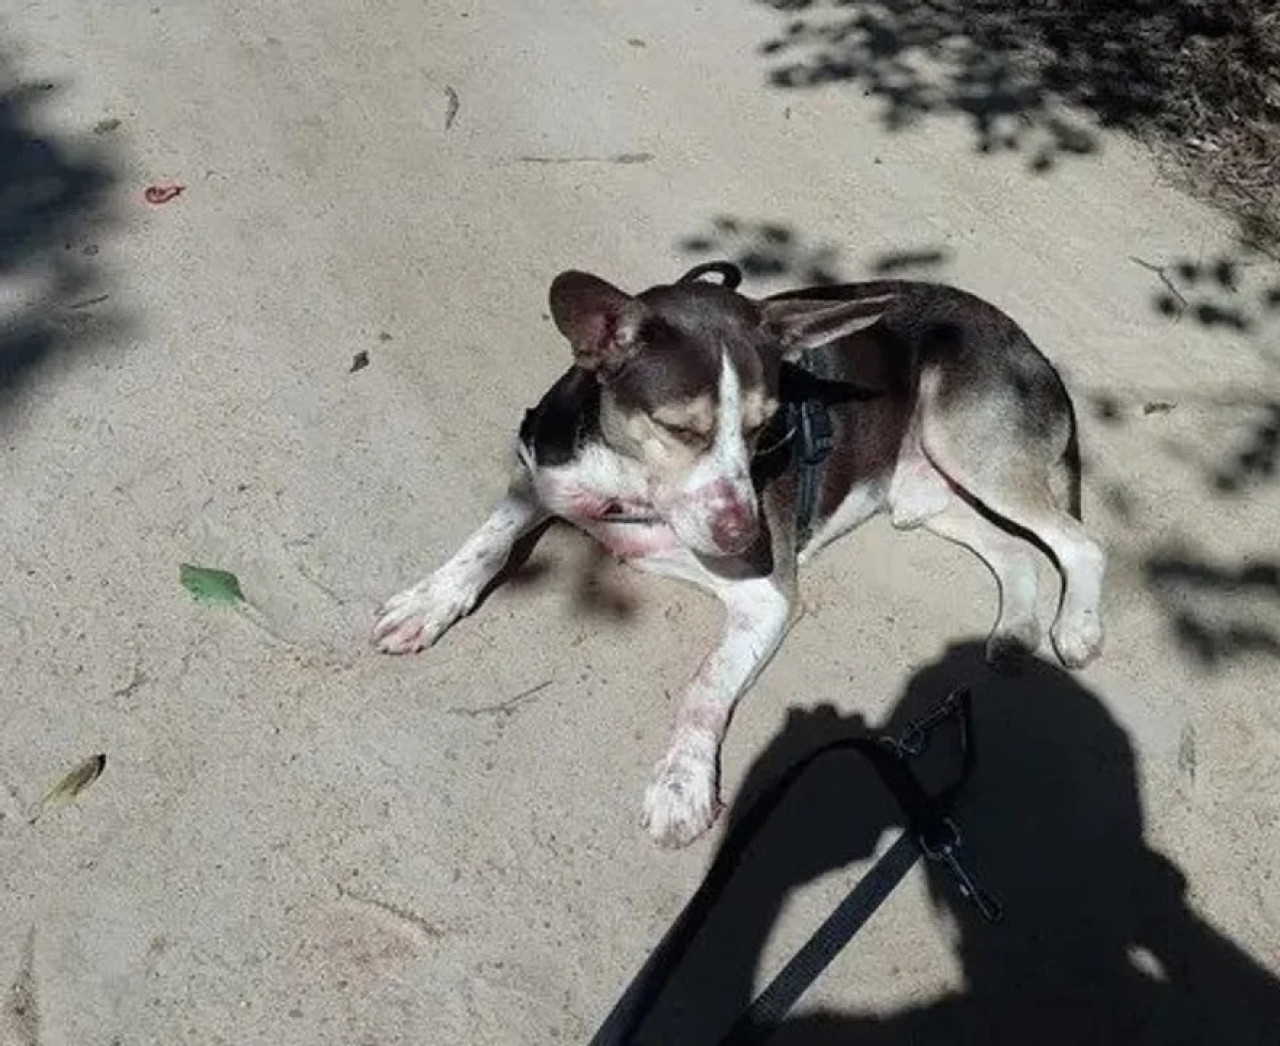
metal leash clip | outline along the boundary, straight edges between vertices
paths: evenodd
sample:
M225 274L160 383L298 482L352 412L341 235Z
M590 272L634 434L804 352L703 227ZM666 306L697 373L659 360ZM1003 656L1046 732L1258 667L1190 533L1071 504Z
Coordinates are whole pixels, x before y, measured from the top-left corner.
M949 719L959 719L962 713L962 691L955 690L931 712L908 723L901 735L892 745L903 758L918 758L927 749L932 732Z
M953 878L961 895L971 902L988 922L997 923L1003 920L1003 908L999 901L979 884L976 879L959 858L961 836L958 826L952 818L947 817L941 823L946 832L941 840L931 840L923 833L919 840L921 850L928 859L943 866Z

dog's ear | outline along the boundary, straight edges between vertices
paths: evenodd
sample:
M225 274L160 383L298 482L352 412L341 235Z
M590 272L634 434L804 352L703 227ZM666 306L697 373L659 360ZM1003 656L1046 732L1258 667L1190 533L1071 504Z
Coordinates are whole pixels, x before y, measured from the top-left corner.
M549 294L550 309L557 327L571 344L576 363L584 369L607 372L617 369L638 350L640 327L646 310L641 302L598 277L579 271L566 271L557 276L552 283Z
M815 299L774 299L761 302L762 324L781 349L783 358L789 359L808 349L831 343L875 324L897 298L893 294L851 301L835 301Z

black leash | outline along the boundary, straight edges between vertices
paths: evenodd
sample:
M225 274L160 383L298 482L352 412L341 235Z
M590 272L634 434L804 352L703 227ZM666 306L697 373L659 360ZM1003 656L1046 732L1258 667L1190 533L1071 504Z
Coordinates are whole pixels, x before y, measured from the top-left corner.
M796 780L816 761L837 751L854 751L867 759L902 810L907 828L741 1016L719 1046L746 1046L764 1041L814 981L875 912L922 855L948 869L961 893L990 921L998 923L1003 914L998 902L979 885L960 858L961 837L952 814L975 763L969 691L957 690L931 712L908 725L900 737L856 737L839 739L819 748L794 765L758 799L726 839L698 889L592 1039L591 1046L629 1046L739 865L746 849ZM926 750L934 732L948 721L956 726L962 760L958 778L935 795L927 793L909 764Z
M819 928L742 1015L722 1041L722 1046L746 1046L765 1041L801 997L889 896L920 858L920 848L909 832L905 830Z

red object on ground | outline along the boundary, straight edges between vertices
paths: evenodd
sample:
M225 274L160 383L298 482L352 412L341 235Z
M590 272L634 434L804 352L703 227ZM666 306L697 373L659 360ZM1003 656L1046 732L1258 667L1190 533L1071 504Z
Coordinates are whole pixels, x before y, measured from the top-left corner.
M160 186L156 185L147 187L143 194L146 201L151 204L158 205L168 203L177 197L185 190L185 186L175 185Z

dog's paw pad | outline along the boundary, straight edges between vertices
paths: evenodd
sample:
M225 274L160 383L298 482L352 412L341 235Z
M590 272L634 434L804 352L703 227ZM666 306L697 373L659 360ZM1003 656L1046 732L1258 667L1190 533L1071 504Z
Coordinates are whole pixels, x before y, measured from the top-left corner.
M470 609L471 602L465 593L445 585L429 584L408 589L392 597L380 610L373 632L373 643L380 652L397 654L420 652L435 643L445 631Z
M714 764L706 760L684 756L666 758L659 764L657 775L645 793L643 821L645 829L658 844L667 848L677 848L689 845L713 825L720 811L717 797Z

